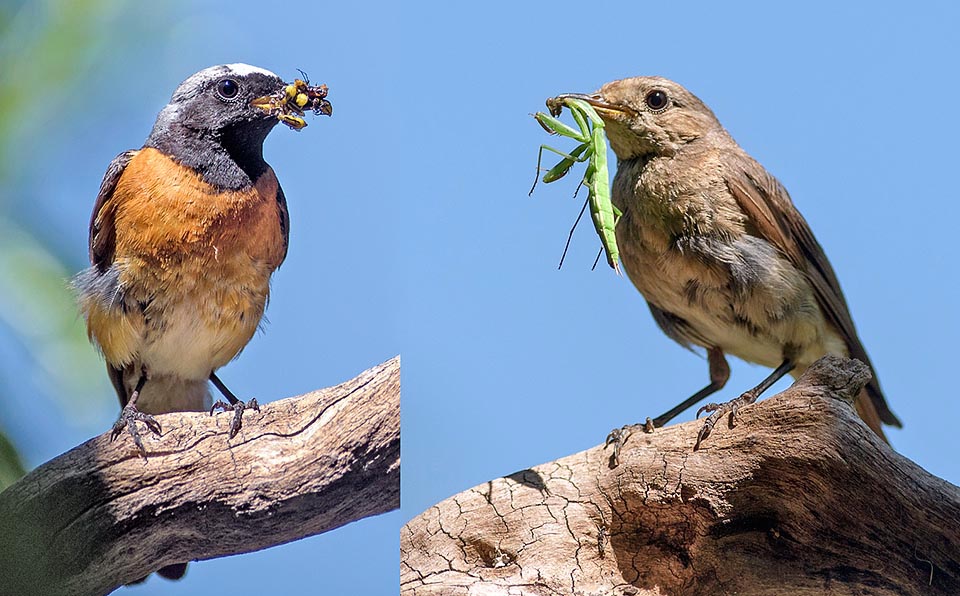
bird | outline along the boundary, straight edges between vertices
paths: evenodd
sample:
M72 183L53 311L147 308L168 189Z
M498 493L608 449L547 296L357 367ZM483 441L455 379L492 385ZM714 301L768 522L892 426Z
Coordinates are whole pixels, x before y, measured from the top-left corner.
M239 354L260 326L268 300L271 275L285 259L290 238L287 202L273 169L264 161L262 143L277 123L291 119L283 103L287 86L277 74L247 64L226 64L204 69L183 80L161 112L141 149L122 152L108 165L89 222L89 266L71 280L91 341L103 353L109 377L123 409L111 432L112 441L126 429L141 454L146 457L137 422L159 436L161 428L153 415L177 411L234 410L230 438L240 430L244 409L260 409L255 398L245 403L228 390L215 372ZM160 569L160 574L175 580L184 574L185 563ZM210 381L230 403L219 401L211 407Z
M755 401L765 390L788 373L796 377L825 354L857 358L872 368L873 376L853 405L864 422L884 441L883 425L902 426L886 402L874 369L859 338L835 272L807 222L794 205L785 187L731 137L705 103L678 83L662 77L646 76L622 79L605 84L596 93L570 93L557 96L589 102L603 122L609 144L618 161L612 185L611 200L622 213L615 230L623 267L636 289L642 294L657 325L668 337L688 348L705 348L709 370L709 383L677 406L647 423L647 430L660 427L685 410L723 388L731 375L726 354L774 369L762 382L727 403L707 403L696 415L709 411L694 448L698 449L722 416L729 413L731 426L738 409ZM618 446L624 434L615 430L607 440Z

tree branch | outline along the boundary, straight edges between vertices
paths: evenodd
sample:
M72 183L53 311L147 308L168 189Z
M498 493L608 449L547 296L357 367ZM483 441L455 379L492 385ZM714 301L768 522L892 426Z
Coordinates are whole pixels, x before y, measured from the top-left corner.
M788 391L740 411L735 429L718 426L697 452L691 451L702 421L673 426L646 434L636 426L626 441L617 467L611 467L610 450L601 446L489 482L443 501L409 522L401 531L401 593L405 596L478 594L489 595L793 594L960 595L960 488L934 477L890 449L859 421L848 402L870 378L868 369L858 361L827 357L812 367Z
M0 594L103 594L169 564L254 551L331 530L352 521L398 508L400 491L400 363L399 356L338 386L267 404L260 414L247 410L242 430L232 441L227 438L233 414L177 413L157 417L164 430L162 437L143 436L149 459L144 461L127 435L111 443L108 434L98 436L34 470L0 495Z

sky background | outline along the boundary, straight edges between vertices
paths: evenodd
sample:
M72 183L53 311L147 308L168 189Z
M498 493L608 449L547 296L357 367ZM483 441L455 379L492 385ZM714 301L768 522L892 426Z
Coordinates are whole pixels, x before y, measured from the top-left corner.
M397 593L399 527L431 505L479 483L598 445L611 429L661 413L707 383L707 362L668 340L656 327L639 293L605 266L589 270L600 244L586 221L577 231L562 271L556 265L582 199L571 199L576 176L528 194L539 144L550 141L530 115L558 92L590 92L609 80L638 75L662 75L680 82L706 102L737 141L785 184L834 265L889 402L906 427L888 434L895 449L939 477L960 484L960 460L953 455L960 402L955 396L953 338L960 331L954 223L960 220L955 176L960 115L956 108L959 9L946 4L872 5L869 10L812 2L797 8L751 4L592 3L589 11L574 3L434 4L399 8L363 3L287 5L234 1L106 6L97 35L76 42L86 53L73 86L21 129L17 164L0 196L9 219L35 231L74 272L85 266L87 222L105 167L118 152L140 146L177 84L197 70L218 63L249 62L292 80L299 68L330 88L333 118L308 117L310 126L298 134L279 126L266 141L265 154L285 188L292 223L289 257L274 278L268 326L220 376L238 394L268 401L335 384L402 352L402 510L269 551L194 564L180 584L153 579L123 594L271 593L376 595ZM32 467L109 428L119 411L94 349L85 347L68 368L55 355L33 355L9 324L0 328L0 424ZM59 2L14 9L6 43L55 18ZM733 398L769 373L731 358L732 376L720 399ZM16 276L7 275L6 305L17 304ZM62 368L76 372L76 382L50 379Z

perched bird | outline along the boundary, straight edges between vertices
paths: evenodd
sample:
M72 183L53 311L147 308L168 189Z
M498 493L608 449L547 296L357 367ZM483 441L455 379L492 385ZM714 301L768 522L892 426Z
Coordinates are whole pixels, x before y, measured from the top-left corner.
M257 329L267 304L270 276L287 254L289 223L285 198L273 170L262 158L262 143L286 111L283 105L286 88L294 89L274 73L242 63L209 67L185 79L162 110L143 148L118 154L106 170L89 225L89 267L72 280L91 339L102 352L123 410L113 430L114 438L126 428L142 453L143 447L135 422L140 421L157 434L160 427L150 414L210 409L208 381L212 381L228 400L235 413L231 435L237 432L245 404L234 397L214 372L239 354Z
M90 337L105 357L108 372L123 409L113 429L114 438L127 429L141 453L146 454L135 422L140 421L158 435L161 428L151 414L179 411L200 411L211 408L207 381L212 381L231 404L218 403L219 408L235 410L230 436L239 431L244 407L258 408L255 398L246 404L231 394L214 372L238 355L256 331L268 300L270 276L287 254L289 226L286 200L272 168L262 158L262 144L285 110L281 104L286 86L280 76L242 63L209 67L189 77L176 90L141 149L121 153L109 165L97 197L89 227L90 268L78 273L73 282ZM183 575L185 563L163 568L159 573L172 579Z
M113 429L114 438L126 428L143 454L137 420L159 435L160 427L150 414L210 409L207 381L212 381L235 409L231 437L239 428L244 407L257 407L255 399L244 405L217 378L215 371L239 354L259 326L270 290L270 276L286 257L289 229L286 201L275 174L263 159L263 142L284 110L278 101L288 86L274 73L241 63L205 68L182 82L160 114L142 149L120 153L108 166L90 221L90 268L78 273L73 282L91 341L102 351L123 410Z
M700 410L712 412L698 435L697 446L709 435L717 420L754 400L786 373L796 376L825 354L857 358L873 368L858 337L838 280L823 250L782 185L736 143L705 104L679 84L661 77L637 77L610 82L593 94L562 94L589 102L602 119L618 164L612 187L612 203L624 213L615 229L624 270L646 300L658 326L671 338L687 347L699 346L707 349L710 383L681 404L651 422L657 427L726 385L730 373L725 354L776 369L758 385L726 404L709 404ZM859 415L873 431L883 438L882 424L901 426L888 407L875 373L854 404Z

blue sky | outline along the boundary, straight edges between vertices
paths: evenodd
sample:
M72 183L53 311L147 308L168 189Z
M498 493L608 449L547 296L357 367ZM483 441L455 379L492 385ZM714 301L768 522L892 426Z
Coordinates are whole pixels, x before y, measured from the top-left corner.
M289 258L274 279L268 327L221 376L235 392L268 401L339 382L402 352L402 510L261 553L195 564L180 585L152 579L129 594L283 593L384 594L397 592L399 526L434 503L477 484L599 444L611 428L659 414L707 382L706 362L663 337L631 283L603 267L589 271L599 245L588 225L579 227L562 271L555 266L581 202L572 198L574 179L542 187L530 198L538 145L548 139L530 115L555 93L593 90L611 79L655 73L679 81L708 104L737 141L785 184L836 268L860 334L893 409L906 426L889 434L894 448L936 475L960 483L953 431L960 408L952 387L953 336L960 332L954 223L960 219L954 175L960 117L955 109L958 9L942 4L857 8L815 2L792 8L763 4L592 3L589 14L575 3L439 4L399 8L357 3L283 5L225 2L170 5L164 10L128 7L115 18L148 34L107 36L65 104L38 121L31 141L60 172L54 177L35 165L18 174L28 191L9 198L21 220L39 222L79 269L85 263L87 219L105 167L117 152L141 145L159 111L182 78L213 63L250 62L292 79L298 67L329 86L334 117L313 119L301 134L278 128L264 147L288 197L292 224ZM34 466L110 427L118 407L105 376L84 406L48 394L37 371L29 371L0 420ZM721 398L730 398L759 381L769 371L731 359L733 375ZM17 351L1 336L0 347L16 363Z

